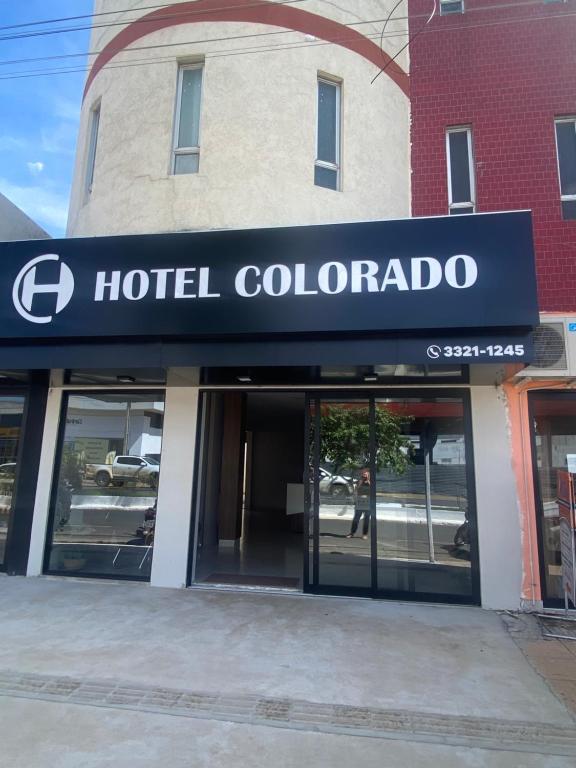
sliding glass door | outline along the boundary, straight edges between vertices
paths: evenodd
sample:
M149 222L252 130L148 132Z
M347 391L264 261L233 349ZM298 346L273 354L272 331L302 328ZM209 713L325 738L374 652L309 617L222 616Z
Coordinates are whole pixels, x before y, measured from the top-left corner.
M308 551L306 582L308 591L469 603L479 603L478 566L471 466L469 409L465 395L458 393L420 394L412 392L408 395L352 397L309 396L308 417L307 547Z

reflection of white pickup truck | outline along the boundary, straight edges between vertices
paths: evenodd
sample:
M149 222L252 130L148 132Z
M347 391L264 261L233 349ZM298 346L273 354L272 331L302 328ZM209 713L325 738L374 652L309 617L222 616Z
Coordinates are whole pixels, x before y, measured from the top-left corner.
M154 488L158 486L159 462L151 457L127 456L117 456L111 464L86 464L85 471L85 479L92 480L100 487L105 487L109 485L120 486L127 482L142 482Z

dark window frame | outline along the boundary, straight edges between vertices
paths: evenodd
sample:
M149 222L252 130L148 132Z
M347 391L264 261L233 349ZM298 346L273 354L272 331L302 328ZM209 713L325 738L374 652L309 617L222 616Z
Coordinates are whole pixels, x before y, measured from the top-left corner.
M563 187L562 170L560 152L559 133L558 129L560 125L572 125L573 129L575 151L576 149L576 116L570 116L566 117L556 117L554 123L554 129L557 165L558 179L563 220L576 220L576 192L572 193L563 192Z
M424 397L435 398L461 398L463 406L463 423L466 457L466 481L468 492L468 516L471 540L470 553L471 583L472 589L469 597L449 594L394 591L378 588L377 577L377 553L375 549L376 527L371 524L372 550L371 562L372 584L367 588L334 587L319 584L318 525L313 525L313 536L314 544L311 582L309 576L309 539L304 535L304 593L312 594L353 596L400 601L410 601L470 605L481 605L480 563L478 537L476 489L475 484L471 395L468 389L449 389L416 388L412 389L384 389L363 393L356 390L349 391L341 390L314 391L306 393L306 406L305 441L310 433L310 401L315 399L319 402L331 399L369 400L372 440L374 435L373 425L376 399L383 397L404 398ZM319 505L318 483L314 484L315 499L310 498L310 473L309 462L305 461L305 502L304 507L312 516ZM371 491L372 524L375 518L376 489L374 484ZM319 465L318 441L315 442L314 472ZM319 429L320 409L316 407L316 429ZM309 530L310 520L305 518L303 528L305 532ZM375 477L375 466L371 466L372 473ZM372 445L372 458L375 453Z
M99 395L124 395L128 398L132 396L150 395L152 400L155 395L158 400L166 401L166 390L155 388L121 389L108 388L104 389L68 389L63 392L60 410L57 439L51 481L48 522L44 542L42 574L66 578L89 579L150 583L150 578L119 574L109 574L82 572L67 573L61 570L51 570L49 566L54 530L58 490L58 481L64 448L64 442L66 427L66 418L70 397L81 396L93 397Z

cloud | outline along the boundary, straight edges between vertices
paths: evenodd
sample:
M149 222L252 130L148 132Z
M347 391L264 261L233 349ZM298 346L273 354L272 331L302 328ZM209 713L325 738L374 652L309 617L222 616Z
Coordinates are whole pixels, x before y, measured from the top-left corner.
M27 147L27 143L24 139L11 136L7 135L0 135L0 151L6 151L10 152L24 149Z
M47 186L36 185L32 186L24 186L16 185L5 179L0 178L0 192L20 208L31 218L55 236L62 235L66 229L68 210L68 196Z
M40 161L34 162L27 162L27 166L31 174L35 176L39 175L44 169L44 163Z
M53 106L53 115L64 121L71 122L77 125L80 119L80 115L81 105L79 99L73 100L65 97L61 97L56 99Z
M67 121L62 121L55 126L51 131L41 131L41 150L47 153L62 155L74 155L75 153L77 134L77 125Z

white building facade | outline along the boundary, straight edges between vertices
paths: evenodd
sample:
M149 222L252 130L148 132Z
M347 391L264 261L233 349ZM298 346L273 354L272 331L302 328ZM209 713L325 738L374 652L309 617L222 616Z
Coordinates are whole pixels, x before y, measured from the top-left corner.
M91 50L105 52L94 59L83 105L68 235L80 236L299 225L405 217L410 213L409 107L406 51L390 62L406 41L401 37L385 37L381 53L378 39L392 2L351 1L342 10L331 3L312 0L303 3L233 2L182 2L145 13L147 3L129 2L127 13L118 13L119 2L96 0L95 14L114 12L114 26L93 29ZM335 169L337 192L314 184L320 140L326 170ZM91 152L95 118L98 122L96 163ZM389 64L384 74L372 83L380 68ZM319 89L324 102L319 116Z
M517 279L513 268L494 277L494 248L531 249L525 214L480 221L473 216L410 223L410 106L404 6L386 2L351 0L340 7L321 0L270 2L263 0L196 0L151 8L143 1L96 0L91 62L82 109L67 239L57 244L60 271L37 251L25 251L13 293L13 306L33 325L14 332L36 347L11 350L12 358L49 371L26 573L134 579L165 587L253 587L518 608L523 574L519 515L504 403L497 388L511 364L527 361L526 329L537 316L530 269L526 270L526 303L490 314L491 297ZM58 302L52 314L34 314L40 268ZM152 463L160 463L159 484L150 482ZM64 319L75 305L77 323Z

